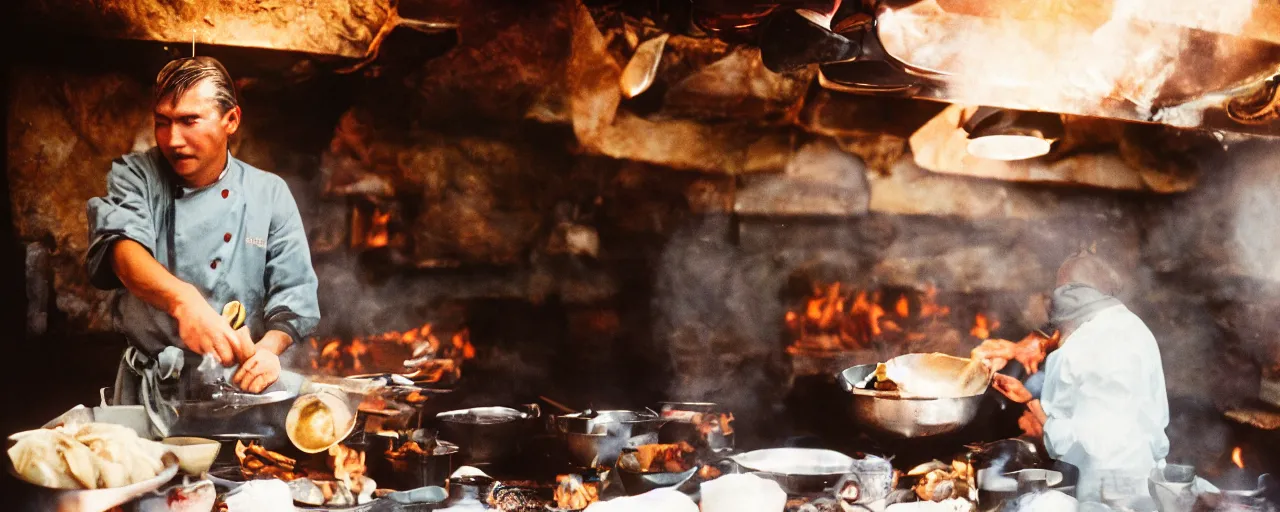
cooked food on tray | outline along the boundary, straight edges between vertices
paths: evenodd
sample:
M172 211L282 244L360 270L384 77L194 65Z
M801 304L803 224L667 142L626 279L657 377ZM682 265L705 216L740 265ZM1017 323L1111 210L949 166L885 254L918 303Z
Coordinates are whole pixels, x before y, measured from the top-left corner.
M17 442L7 451L15 469L24 480L39 486L62 489L97 489L122 487L151 479L163 471L166 465L163 459L168 450L163 444L140 438L128 427L103 423L88 423L76 426L62 426L52 429L40 429L22 432L10 437Z

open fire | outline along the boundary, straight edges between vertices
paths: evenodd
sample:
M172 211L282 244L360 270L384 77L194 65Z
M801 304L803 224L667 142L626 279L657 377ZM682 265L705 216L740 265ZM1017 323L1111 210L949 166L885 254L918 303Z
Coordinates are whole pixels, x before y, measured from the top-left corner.
M917 294L905 291L897 293L851 289L838 282L830 284L814 283L811 295L801 305L786 313L785 321L793 342L787 349L791 354L865 350L945 340L957 343L963 341L963 332L978 340L989 338L1000 325L999 321L981 312L976 313L968 327L961 327L966 321L956 318L952 308L938 303L938 290L932 286Z
M390 331L373 335L348 339L328 339L312 338L308 340L313 356L310 362L313 370L325 375L346 376L373 373L392 373L401 374L417 382L440 383L455 382L461 375L462 361L475 358L475 349L470 340L468 329L464 328L448 336L448 342L443 342L431 324L427 324L404 331Z
M389 227L394 213L393 209L380 207L376 206L356 206L351 209L350 228L350 247L358 249L376 249L389 246L391 239Z

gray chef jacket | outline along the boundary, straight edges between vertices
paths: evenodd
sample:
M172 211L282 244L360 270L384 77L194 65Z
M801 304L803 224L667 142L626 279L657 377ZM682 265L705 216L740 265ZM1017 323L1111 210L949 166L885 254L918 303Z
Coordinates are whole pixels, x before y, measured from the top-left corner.
M107 178L107 195L89 200L87 208L91 238L86 263L92 284L102 289L118 289L113 308L115 324L133 346L153 357L170 344L185 349L173 318L124 290L110 263L110 247L124 237L140 243L174 276L196 287L214 309L220 311L225 303L238 299L246 308L246 323L255 341L271 329L287 333L296 342L310 334L319 320L317 282L298 208L284 180L228 155L227 166L216 183L197 189L183 187L158 148L124 155L113 162Z

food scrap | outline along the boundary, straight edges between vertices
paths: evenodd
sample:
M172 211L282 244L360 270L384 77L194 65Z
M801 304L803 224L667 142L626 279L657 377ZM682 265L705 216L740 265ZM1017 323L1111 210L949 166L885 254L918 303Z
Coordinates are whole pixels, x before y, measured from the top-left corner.
M694 453L694 448L686 442L682 442L674 444L653 444L637 446L635 454L636 470L642 472L681 472L689 469L693 466L686 460L684 455Z
M944 463L937 461L920 465L910 471L907 475L920 477L914 488L916 494L921 500L938 502L954 498L963 498L972 501L977 501L977 489L972 466L961 460L956 460L949 466Z
M256 442L252 441L247 445L238 440L235 447L235 453L240 464L241 473L246 480L276 478L287 482L300 478L305 475L297 471L297 461L278 453L267 450Z
M558 485L554 492L555 503L559 509L570 510L581 510L599 500L599 482L584 482L581 476L576 474L557 475L556 481Z

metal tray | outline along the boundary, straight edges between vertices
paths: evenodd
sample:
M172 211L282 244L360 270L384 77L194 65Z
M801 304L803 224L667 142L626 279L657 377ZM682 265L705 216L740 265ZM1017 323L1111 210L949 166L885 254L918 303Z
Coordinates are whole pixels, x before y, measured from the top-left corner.
M160 488L173 479L178 471L177 457L167 452L162 459L165 463L165 468L156 476L148 480L121 487L104 489L57 489L40 486L26 481L18 474L11 461L6 464L8 470L21 484L36 489L33 493L39 509L57 512L71 512L104 511L119 506Z

